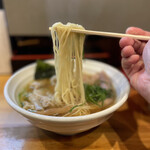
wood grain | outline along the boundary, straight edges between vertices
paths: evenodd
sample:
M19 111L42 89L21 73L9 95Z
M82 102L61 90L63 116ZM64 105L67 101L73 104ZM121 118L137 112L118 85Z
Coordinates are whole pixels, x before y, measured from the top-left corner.
M83 133L71 136L64 136L60 135L37 128L33 126L23 117L13 110L7 103L4 97L3 93L3 89L5 84L9 77L10 76L0 76L0 149L5 150L30 150L28 149L35 150L67 150L65 149L72 150L106 150L145 150L150 149L150 110L145 100L133 89L131 89L131 92L127 102L118 110L114 114L110 119L101 125L95 128Z

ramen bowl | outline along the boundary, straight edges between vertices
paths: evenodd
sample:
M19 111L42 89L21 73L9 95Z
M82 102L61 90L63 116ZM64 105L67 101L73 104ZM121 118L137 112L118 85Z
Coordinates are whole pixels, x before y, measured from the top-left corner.
M105 71L106 73L110 78L116 92L116 99L114 104L110 107L98 112L88 115L73 117L62 117L50 116L42 115L30 112L20 107L19 104L18 96L21 91L27 83L33 80L36 64L31 64L21 69L12 75L8 81L7 82L4 89L4 94L8 104L16 111L20 114L24 116L27 120L35 126L40 128L60 134L65 135L71 135L86 131L94 127L98 126L105 121L109 119L116 110L124 104L128 97L130 89L130 86L128 81L126 78L120 71L113 67L107 64L101 62L90 60L86 59L88 60L83 60L83 69L87 72L94 73L102 71ZM48 60L47 62L51 64L54 64L54 60Z

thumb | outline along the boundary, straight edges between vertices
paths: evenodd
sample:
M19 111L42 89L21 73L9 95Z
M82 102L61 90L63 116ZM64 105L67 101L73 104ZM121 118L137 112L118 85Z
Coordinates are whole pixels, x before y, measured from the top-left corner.
M143 52L143 57L142 55L144 63L145 67L145 71L150 75L150 39L146 44L144 49Z
M150 32L144 30L140 28L134 27L131 27L127 28L126 32L127 34L140 35L150 36Z

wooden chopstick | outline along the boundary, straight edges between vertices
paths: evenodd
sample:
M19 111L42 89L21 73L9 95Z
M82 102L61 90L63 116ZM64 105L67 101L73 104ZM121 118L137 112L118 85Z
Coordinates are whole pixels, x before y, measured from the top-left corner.
M119 33L107 32L99 31L85 30L76 29L72 29L72 32L78 33L82 33L88 35L96 35L110 37L115 37L119 38L126 37L130 37L134 39L143 40L148 41L146 40L150 40L150 36L137 35L127 34ZM51 30L51 27L49 27L49 30Z

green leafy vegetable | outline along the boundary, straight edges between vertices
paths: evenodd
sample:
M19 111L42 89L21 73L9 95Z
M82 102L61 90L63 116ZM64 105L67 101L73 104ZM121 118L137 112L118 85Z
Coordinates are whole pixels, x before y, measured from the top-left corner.
M107 98L109 98L113 96L113 91L111 89L107 90L103 88L102 89L99 85L93 84L95 85L84 84L85 96L87 102L92 103L99 106L99 107L103 107L104 100ZM85 103L82 104L73 106L69 111L70 112L72 112L75 108L83 106ZM99 104L101 101L101 105Z
M105 99L111 97L112 95L112 90L108 90L104 89L97 85L94 85L84 84L85 94L86 101L97 105L101 107L102 107ZM99 102L101 102L101 105L99 105Z
M73 106L69 111L70 112L71 112L76 108L84 105L85 103L82 104Z
M24 105L24 104L23 100L27 101L28 99L28 94L25 89L23 91L19 93L18 98L19 98L19 102L18 102L21 107L25 106ZM22 98L22 102L21 100Z
M44 62L40 60L38 60L37 63L35 74L35 80L47 78L53 77L51 76L55 75L55 70L54 66Z

